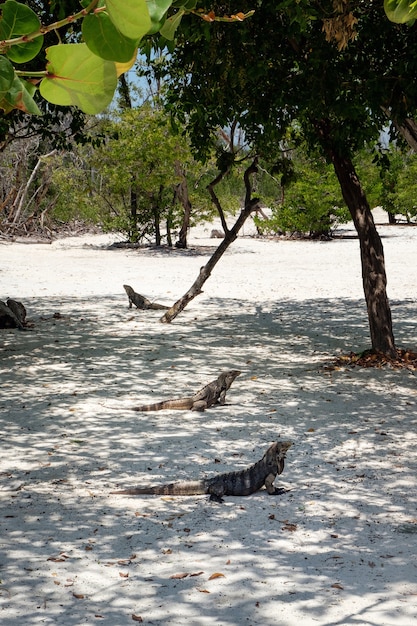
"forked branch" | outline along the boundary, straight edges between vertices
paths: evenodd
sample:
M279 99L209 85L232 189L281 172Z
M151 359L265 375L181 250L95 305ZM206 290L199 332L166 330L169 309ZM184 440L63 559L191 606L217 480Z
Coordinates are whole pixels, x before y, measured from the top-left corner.
M257 165L258 159L257 156L246 170L244 174L245 194L245 204L232 228L228 229L222 208L218 198L214 191L214 182L220 182L224 175L218 176L211 184L211 189L209 189L212 199L218 210L224 228L225 236L222 241L208 261L200 270L198 277L188 291L164 314L160 320L163 323L170 323L181 312L182 312L189 302L202 292L202 287L206 281L210 276L213 269L224 253L231 244L237 237L240 230L248 217L259 208L259 198L252 198L252 191L251 176L258 171Z

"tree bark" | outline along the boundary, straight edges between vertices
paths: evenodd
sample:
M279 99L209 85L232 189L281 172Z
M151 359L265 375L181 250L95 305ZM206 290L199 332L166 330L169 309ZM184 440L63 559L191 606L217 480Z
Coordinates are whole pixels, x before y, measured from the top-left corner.
M235 223L230 230L227 226L226 221L218 199L213 188L224 176L220 174L208 187L214 202L219 212L225 234L224 238L206 264L200 270L198 277L190 288L163 316L160 320L163 323L170 323L187 305L192 300L202 292L202 286L210 276L213 269L229 246L235 241L242 226L251 213L258 209L259 198L251 198L252 187L250 179L251 175L257 172L257 158L255 158L251 165L246 170L244 175L245 189L246 187L245 203Z
M386 290L387 281L386 276L384 255L382 242L376 228L370 207L352 162L349 158L341 156L333 146L330 150L333 165L340 184L343 196L349 210L359 237L362 269L362 277L370 330L372 349L391 357L396 357L396 351L392 325L391 312Z
M130 191L130 230L129 237L131 243L137 243L139 239L138 227L137 220L137 196L135 182L133 178L132 179Z
M190 222L192 205L189 198L187 180L183 169L179 161L176 161L175 166L175 172L182 180L176 185L175 194L177 199L183 207L184 211L182 225L179 234L178 240L175 244L176 248L187 249L187 233L189 228Z

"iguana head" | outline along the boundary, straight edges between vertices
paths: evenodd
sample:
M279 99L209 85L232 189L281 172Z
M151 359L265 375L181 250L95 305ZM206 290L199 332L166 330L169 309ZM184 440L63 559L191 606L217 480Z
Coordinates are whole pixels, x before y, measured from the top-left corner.
M278 475L282 473L284 469L285 463L286 453L293 444L291 441L278 441L270 446L270 447L265 454L268 463L277 468L277 473Z
M232 382L233 382L236 377L241 374L241 371L239 370L232 370L224 372L225 377Z

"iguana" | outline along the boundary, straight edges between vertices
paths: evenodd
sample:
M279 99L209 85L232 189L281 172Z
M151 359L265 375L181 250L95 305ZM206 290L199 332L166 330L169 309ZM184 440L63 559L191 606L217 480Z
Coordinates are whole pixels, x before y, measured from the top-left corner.
M226 394L235 379L241 372L238 370L230 370L220 374L217 379L211 382L204 387L193 396L176 399L172 399L151 404L134 407L134 411L156 411L164 409L190 409L196 411L202 411L216 404L225 405Z
M246 496L258 491L264 484L269 495L278 495L284 493L285 489L274 487L275 477L283 472L286 453L293 443L289 441L278 441L271 445L267 450L261 460L245 469L217 475L211 478L194 481L183 481L164 485L134 488L111 492L112 494L131 495L141 495L145 494L186 496L195 495L210 494L210 500L222 502L222 497L230 495L235 496Z
M6 304L0 301L0 328L17 328L24 330L26 323L26 309L22 303L9 298Z
M127 285L123 285L129 300L129 308L132 308L132 303L138 308L140 309L165 310L169 309L169 307L158 303L154 303L147 299L147 298L136 292L134 290L131 286Z

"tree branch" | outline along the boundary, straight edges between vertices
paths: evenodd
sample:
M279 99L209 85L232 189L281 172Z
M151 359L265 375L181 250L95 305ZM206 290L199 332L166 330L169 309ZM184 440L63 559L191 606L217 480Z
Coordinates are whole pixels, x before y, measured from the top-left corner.
M232 228L225 230L225 237L215 251L208 261L205 266L201 267L199 274L190 289L164 314L160 320L163 323L170 323L187 305L192 300L202 292L202 287L206 281L210 276L213 269L224 253L237 237L239 232L246 220L252 212L258 210L259 198L252 198L251 195L252 190L251 177L257 170L258 157L255 157L252 163L246 170L244 174L244 182L246 190L245 200L245 204ZM224 177L219 175L215 180L219 179L219 182Z

